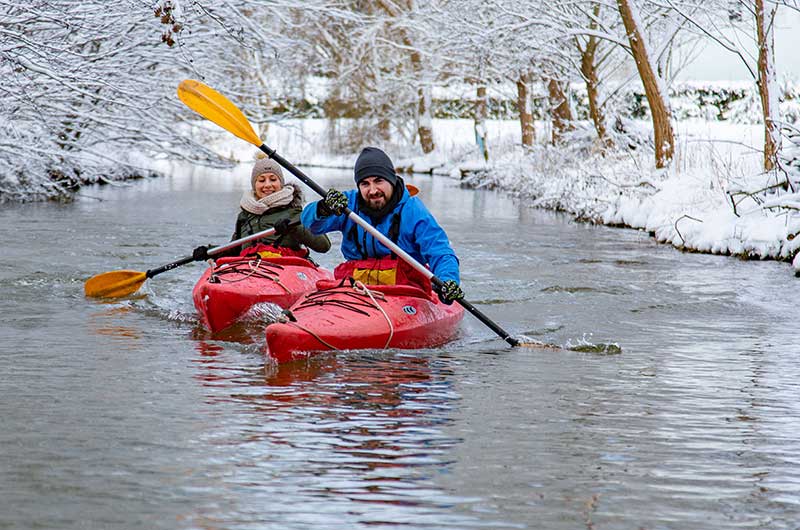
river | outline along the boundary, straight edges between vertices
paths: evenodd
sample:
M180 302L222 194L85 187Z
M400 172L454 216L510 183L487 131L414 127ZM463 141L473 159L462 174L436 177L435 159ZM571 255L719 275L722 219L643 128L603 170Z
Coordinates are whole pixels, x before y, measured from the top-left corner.
M193 264L156 276L129 300L103 301L84 299L83 282L94 274L117 269L147 270L182 257L198 244L224 242L232 231L239 197L250 170L244 166L232 172L177 168L173 177L83 189L74 204L0 205L0 371L0 529L385 529L394 528L453 529L501 528L594 529L796 528L800 515L800 407L797 318L798 283L787 264L683 253L655 243L646 233L576 223L564 215L527 208L502 193L461 189L455 180L419 176L408 179L446 230L461 259L463 285L470 301L511 332L586 351L511 348L467 314L457 340L439 350L350 352L279 368L264 365L262 329L255 325L236 340L214 340L199 328L190 293L205 265ZM352 184L347 171L308 170L323 186ZM336 265L339 251L318 257L324 266Z

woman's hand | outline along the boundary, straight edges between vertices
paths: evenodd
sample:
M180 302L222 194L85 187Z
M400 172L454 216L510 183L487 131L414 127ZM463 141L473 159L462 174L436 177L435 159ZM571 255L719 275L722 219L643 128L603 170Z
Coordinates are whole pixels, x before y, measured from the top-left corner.
M282 236L288 234L293 228L292 221L288 218L284 218L277 220L273 226L276 235Z
M192 257L194 261L207 261L210 257L208 253L209 248L213 248L215 245L203 245L195 248L192 253Z

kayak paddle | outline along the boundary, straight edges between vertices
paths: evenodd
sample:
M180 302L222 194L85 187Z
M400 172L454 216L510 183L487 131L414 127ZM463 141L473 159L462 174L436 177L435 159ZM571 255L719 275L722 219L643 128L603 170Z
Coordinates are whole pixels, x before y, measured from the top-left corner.
M178 267L196 261L192 256L188 256L174 262L143 272L131 270L121 270L106 272L93 276L85 282L84 288L86 297L101 298L117 298L126 296L136 292L147 279ZM213 256L250 241L271 235L275 232L275 228L271 228L233 241L226 244L208 250L208 255ZM299 221L294 221L290 226L299 224Z
M323 198L327 192L296 167L262 142L245 116L231 101L215 90L199 81L186 79L180 83L177 90L178 98L189 108L233 134L255 146L290 172ZM432 285L439 290L444 283L430 271L349 208L345 208L345 212L351 220L360 226L415 269L431 281ZM456 301L503 339L512 346L521 346L525 345L510 335L466 300L461 299Z

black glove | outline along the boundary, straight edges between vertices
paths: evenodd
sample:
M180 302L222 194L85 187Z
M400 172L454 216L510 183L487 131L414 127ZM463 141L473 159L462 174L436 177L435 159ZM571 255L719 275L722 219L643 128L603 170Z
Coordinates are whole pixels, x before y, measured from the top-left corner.
M210 257L208 253L209 248L213 248L214 245L202 245L194 249L192 253L192 257L194 261L207 261Z
M439 289L438 295L441 302L447 305L451 305L454 301L459 300L464 298L464 293L455 280L446 280Z
M317 211L318 215L324 217L332 215L342 215L348 206L348 200L346 195L340 191L333 189L329 189L324 198L324 199L318 202Z
M288 217L277 220L273 226L276 235L282 236L288 234L292 230L293 226L291 226L291 221Z

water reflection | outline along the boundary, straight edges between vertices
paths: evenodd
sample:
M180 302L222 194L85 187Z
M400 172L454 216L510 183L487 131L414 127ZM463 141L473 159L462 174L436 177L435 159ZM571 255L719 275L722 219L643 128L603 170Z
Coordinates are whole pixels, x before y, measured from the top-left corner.
M450 423L459 397L452 387L452 373L447 356L435 357L397 352L348 352L314 358L305 362L259 368L255 362L245 369L240 363L231 364L224 347L199 340L196 377L206 389L206 402L236 406L237 414L218 429L207 433L208 440L225 446L234 462L235 471L213 478L238 487L238 501L254 506L268 499L282 499L282 506L263 507L260 522L278 522L290 510L293 520L329 524L341 520L339 527L346 528L348 524L407 524L435 517L436 525L462 523L473 520L460 515L442 516L442 508L464 502L433 485L432 477L447 472L452 463L446 455L463 440L446 435L442 429ZM264 475L274 474L277 480L270 480ZM250 508L243 506L237 509L246 513ZM289 467L292 473L278 472Z
M90 314L87 320L87 326L91 334L102 336L109 337L122 344L116 346L131 350L138 348L143 334L142 330L128 325L122 325L121 322L127 323L125 316L134 312L130 307L112 307L106 310Z

